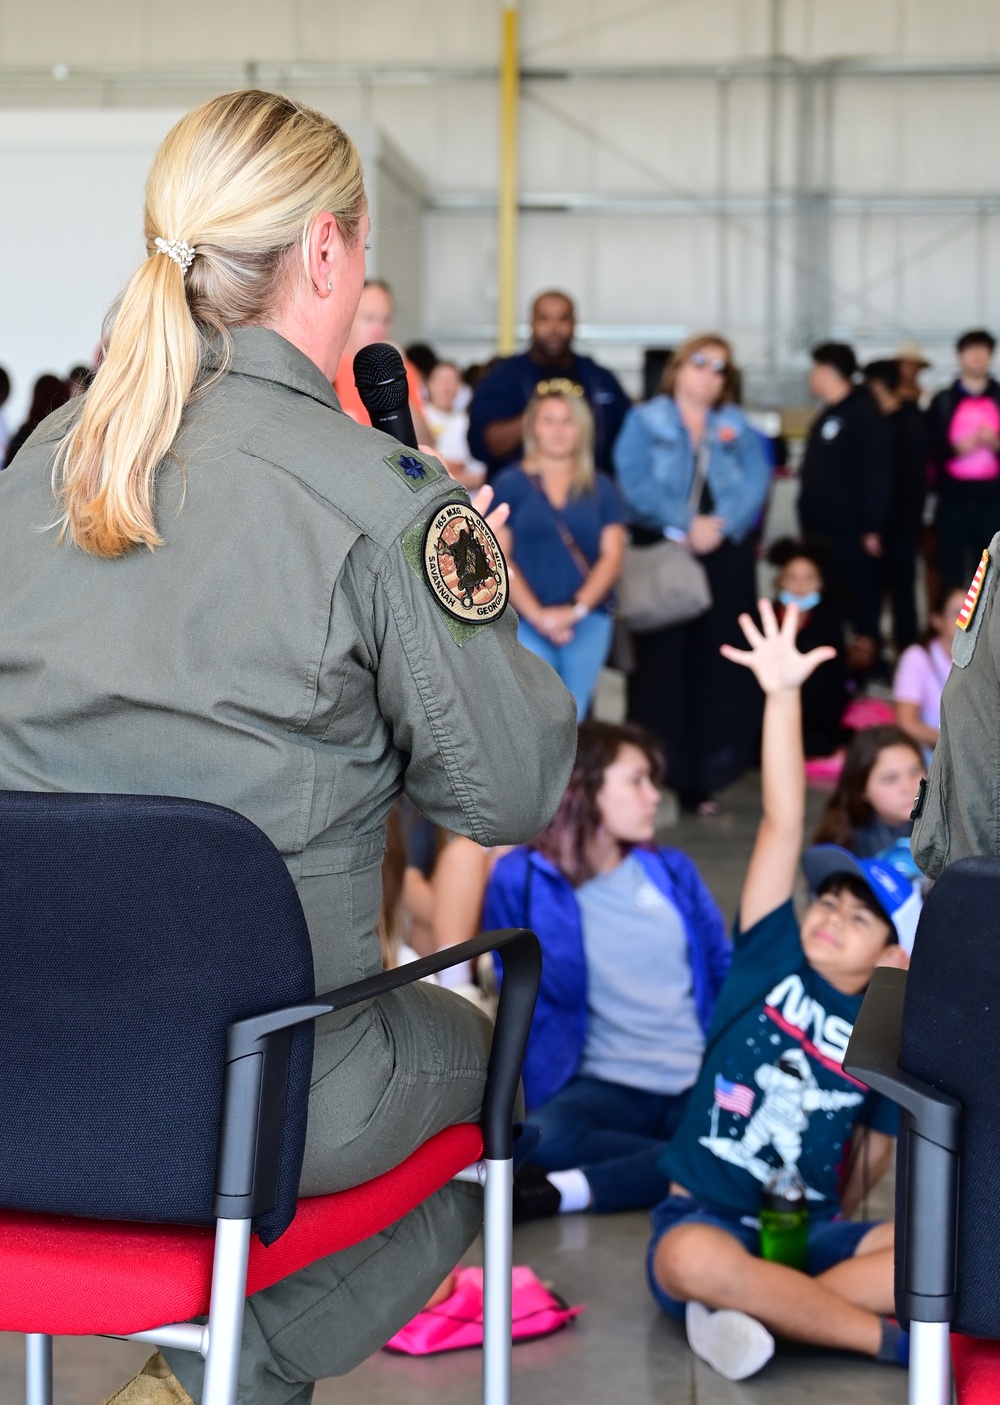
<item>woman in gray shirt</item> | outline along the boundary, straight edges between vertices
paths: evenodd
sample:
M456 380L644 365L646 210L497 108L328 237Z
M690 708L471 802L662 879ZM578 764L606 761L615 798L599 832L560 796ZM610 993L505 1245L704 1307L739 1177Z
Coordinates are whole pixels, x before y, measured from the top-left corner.
M657 1161L677 1125L700 1067L706 1032L732 955L721 914L692 860L678 850L654 845L662 761L653 737L638 727L589 722L580 727L577 757L570 783L554 819L530 847L516 849L498 862L489 881L484 912L485 925L529 925L539 936L544 952L543 976L524 1067L525 1092L532 1119L544 1132L533 1161L549 1175L544 1181L525 1167L515 1181L515 1213L521 1217L583 1209L605 1212L650 1206L669 1189Z

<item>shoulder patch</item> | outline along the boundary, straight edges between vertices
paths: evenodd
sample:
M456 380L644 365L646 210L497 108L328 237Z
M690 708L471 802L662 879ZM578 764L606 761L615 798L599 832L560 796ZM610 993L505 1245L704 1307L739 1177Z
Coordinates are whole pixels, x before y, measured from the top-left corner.
M449 502L438 509L427 524L423 541L423 571L425 579L439 605L451 617L463 623L487 623L499 618L506 608L509 598L509 582L507 565L498 541L485 519L473 508L463 503Z
M994 567L989 550L984 551L956 621L958 626L952 646L952 661L959 667L966 667L972 659L985 608L985 599L993 585Z
M383 457L384 461L414 493L443 476L441 468L431 460L416 451L405 448Z
M406 531L401 540L403 555L415 575L425 582L424 567L424 540L427 528L428 518L424 517L413 523ZM476 636L483 625L463 622L446 614L441 614L442 622L454 641L461 647Z

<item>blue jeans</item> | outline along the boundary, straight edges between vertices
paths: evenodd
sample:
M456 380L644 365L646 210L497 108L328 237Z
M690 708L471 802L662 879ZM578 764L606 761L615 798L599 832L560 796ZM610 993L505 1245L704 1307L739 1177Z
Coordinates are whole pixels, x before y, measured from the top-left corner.
M519 620L518 637L521 644L548 663L556 672L576 701L579 720L583 720L587 713L598 677L610 650L613 626L611 616L602 610L595 610L575 626L573 639L567 645L557 646L537 631L523 617Z
M591 1188L594 1210L604 1213L650 1207L669 1194L669 1180L658 1168L658 1160L678 1125L689 1095L686 1091L676 1095L660 1094L587 1077L576 1077L544 1105L531 1111L530 1121L540 1127L543 1136L530 1161L547 1171L582 1168Z

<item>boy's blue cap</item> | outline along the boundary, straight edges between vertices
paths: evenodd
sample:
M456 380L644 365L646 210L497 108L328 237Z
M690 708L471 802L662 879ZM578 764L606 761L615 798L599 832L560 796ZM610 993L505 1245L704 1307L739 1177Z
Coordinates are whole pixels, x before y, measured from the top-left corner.
M899 943L907 952L911 950L922 903L918 888L881 858L862 859L837 845L816 845L806 850L802 857L802 867L812 892L816 892L827 879L839 874L850 874L866 884L895 930Z

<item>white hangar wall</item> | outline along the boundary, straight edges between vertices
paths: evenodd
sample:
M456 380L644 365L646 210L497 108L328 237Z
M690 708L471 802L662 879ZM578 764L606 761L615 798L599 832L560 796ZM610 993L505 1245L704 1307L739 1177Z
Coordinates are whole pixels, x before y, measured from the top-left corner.
M755 400L800 399L808 344L827 333L856 339L866 355L892 349L900 339L922 339L944 378L956 329L976 323L1000 326L1000 10L993 0L633 0L522 0L518 300L554 283L577 295L584 341L637 387L642 348L714 324L733 335ZM0 30L0 97L5 131L31 129L34 114L76 125L75 112L95 109L127 135L137 109L180 110L224 88L254 81L310 100L391 153L397 180L379 215L376 267L399 266L402 336L421 334L466 360L489 353L493 345L496 295L495 195L498 171L499 0L383 0L377 8L329 0L213 0L213 4L42 0L32 7L8 5ZM4 177L0 238L5 251L38 236L38 208ZM0 264L0 304L6 307L17 269L8 254ZM142 180L121 157L108 158L122 182ZM126 218L124 195L107 206L108 223ZM0 328L0 360L12 360L7 326Z

